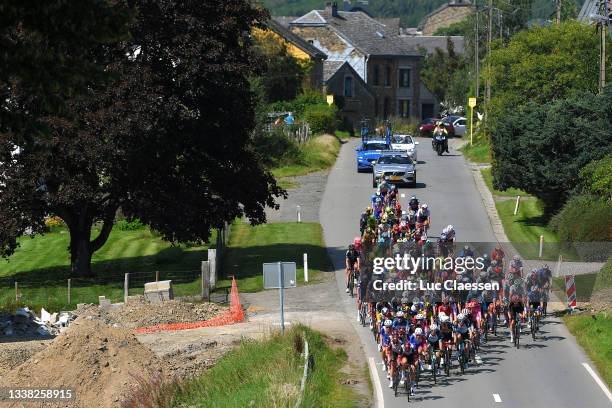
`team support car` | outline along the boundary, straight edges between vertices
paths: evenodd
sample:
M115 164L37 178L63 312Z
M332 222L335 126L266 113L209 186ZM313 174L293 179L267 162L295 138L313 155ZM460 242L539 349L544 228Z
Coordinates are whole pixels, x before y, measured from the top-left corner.
M373 170L373 188L377 187L379 183L383 180L396 185L408 185L412 187L416 187L416 166L406 151L391 150L381 152L380 156L375 163Z
M372 169L374 164L379 157L382 151L390 150L391 146L387 143L385 139L368 139L363 141L361 146L356 150L357 154L356 153L357 171L360 172L370 170Z
M392 143L392 149L406 151L414 163L417 163L417 151L416 146L420 143L414 140L411 135L403 134L394 134L391 139Z

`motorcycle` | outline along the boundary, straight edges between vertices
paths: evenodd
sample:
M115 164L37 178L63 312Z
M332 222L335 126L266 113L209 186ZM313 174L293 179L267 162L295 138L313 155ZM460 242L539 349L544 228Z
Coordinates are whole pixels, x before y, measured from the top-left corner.
M436 151L439 157L440 156L441 156L446 149L446 145L447 141L446 135L443 133L437 133L439 134L434 134L432 146L435 152Z

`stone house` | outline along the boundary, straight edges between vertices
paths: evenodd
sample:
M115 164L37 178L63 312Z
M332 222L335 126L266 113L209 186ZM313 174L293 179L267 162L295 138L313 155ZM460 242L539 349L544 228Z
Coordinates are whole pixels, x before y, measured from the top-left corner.
M439 29L448 27L453 24L464 20L472 12L473 5L467 0L453 0L448 3L441 6L437 9L425 16L419 25L419 28L424 36L431 36Z

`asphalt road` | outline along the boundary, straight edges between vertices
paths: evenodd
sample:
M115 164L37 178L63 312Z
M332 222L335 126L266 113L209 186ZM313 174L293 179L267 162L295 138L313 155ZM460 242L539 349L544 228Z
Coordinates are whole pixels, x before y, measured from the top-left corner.
M590 407L612 407L612 398L606 395L582 363L595 368L559 319L548 317L544 323L538 338L535 342L525 335L521 337L522 344L519 350L513 347L505 333L503 337L489 342L479 354L481 364L471 365L463 376L455 370L448 379L443 377L436 386L426 378L410 401L410 406L427 407L545 407ZM359 233L358 224L360 214L368 204L372 194L371 173L356 173L355 154L358 140L353 140L343 146L338 159L330 174L320 208L320 217L328 250L337 270L338 304L347 312L347 317L355 326L359 336L354 342L360 342L368 358L374 363L378 380L374 379L375 399L380 407L404 407L408 403L405 395L395 397L380 366L380 355L367 328L357 327L355 302L344 293L344 253L349 242ZM423 202L428 202L432 215L432 235L436 235L449 223L455 226L458 241L494 242L494 235L490 223L469 169L462 155L452 149L450 155L439 157L431 150L429 139L419 139L419 163L417 167L417 188L400 190L407 196L401 202L404 208L410 195L414 194Z

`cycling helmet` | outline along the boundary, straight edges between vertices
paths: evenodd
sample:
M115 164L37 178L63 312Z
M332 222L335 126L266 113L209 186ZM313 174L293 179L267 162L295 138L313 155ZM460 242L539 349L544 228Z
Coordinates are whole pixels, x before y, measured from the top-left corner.
M439 321L442 323L445 323L450 321L450 317L445 314L440 313L439 317Z
M453 225L450 225L450 223L447 227L448 230L454 230L454 229Z
M422 314L420 313L416 315L416 320L424 320L425 318L426 317Z
M493 260L491 263L492 266L497 266L498 263L497 260Z
M515 281L514 279L514 283L515 285L519 285L521 284L521 280L520 279L516 279Z
M489 259L489 256L486 252L483 256L483 259ZM496 262L495 260L494 262Z
M392 321L388 319L384 321L384 325L385 327L389 327L392 326Z
M431 325L429 329L430 329L430 333L432 331L436 331L438 328L438 326L434 323L432 324Z
M429 206L425 203L424 203L420 206L424 209L427 209L428 207Z
M465 245L464 248L464 250L467 250L465 251L469 250L470 250L470 249L469 245Z
M420 328L416 328L414 334L418 336L418 335L422 335L423 334L423 330Z
M412 312L416 312L416 310L417 310L415 305L413 305L412 304L411 309Z
M405 317L404 316L404 312L401 310L396 313L396 317L401 318Z
M416 196L412 195L410 199L411 200L416 200Z
M483 279L487 278L488 275L486 271L482 271L481 273L480 271L479 277Z
M514 255L513 258L514 261L519 261L520 259L521 258L517 255Z
M381 312L384 316L385 315L388 313L388 309L387 307L383 307L381 310Z
M348 249L350 250L354 250L355 248L354 244L350 243L352 244L349 244Z
M467 316L462 313L464 312L460 313L461 314L457 315L457 319L458 321L462 321L465 320L466 317Z

